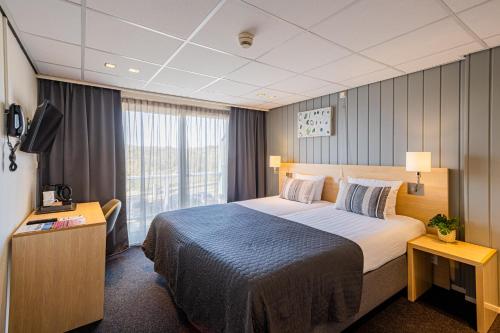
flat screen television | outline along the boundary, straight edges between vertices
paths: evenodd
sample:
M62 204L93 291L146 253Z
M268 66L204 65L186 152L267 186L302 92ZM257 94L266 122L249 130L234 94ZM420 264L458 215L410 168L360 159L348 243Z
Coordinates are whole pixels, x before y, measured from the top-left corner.
M63 114L53 105L48 100L44 100L37 108L33 119L26 135L23 139L19 150L29 153L40 153L49 152L51 148L63 117Z

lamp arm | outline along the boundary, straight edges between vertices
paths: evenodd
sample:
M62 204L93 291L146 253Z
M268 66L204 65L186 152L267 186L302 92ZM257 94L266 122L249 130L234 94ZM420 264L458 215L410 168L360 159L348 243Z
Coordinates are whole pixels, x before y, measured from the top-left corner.
M415 192L418 192L418 188L420 184L421 174L420 172L417 172L417 182L415 188Z

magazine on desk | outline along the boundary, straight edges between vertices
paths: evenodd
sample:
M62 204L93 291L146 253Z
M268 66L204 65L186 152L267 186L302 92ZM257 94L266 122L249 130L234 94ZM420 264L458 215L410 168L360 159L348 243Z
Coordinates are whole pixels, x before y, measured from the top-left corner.
M77 215L79 216L74 216L57 218L57 221L53 222L40 223L36 224L27 224L23 225L18 229L17 233L22 233L38 231L42 231L55 230L67 228L83 224L85 223L85 217L81 215Z

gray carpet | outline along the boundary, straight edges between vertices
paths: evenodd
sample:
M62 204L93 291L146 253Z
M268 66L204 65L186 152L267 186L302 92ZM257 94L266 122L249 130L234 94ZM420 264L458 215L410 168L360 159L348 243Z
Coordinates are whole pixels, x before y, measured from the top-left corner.
M182 312L177 309L165 287L165 280L153 271L153 265L144 255L139 247L134 247L124 253L108 259L106 270L105 303L105 315L104 320L81 328L72 332L104 332L108 333L119 332L151 332L178 332L182 333L197 332L187 321ZM473 333L475 306L464 301L462 296L436 288L422 297L415 303L408 302L404 291L387 301L349 329L350 332L402 332L406 333L435 332L443 333L450 332ZM490 333L495 332L500 333L500 316L494 323Z

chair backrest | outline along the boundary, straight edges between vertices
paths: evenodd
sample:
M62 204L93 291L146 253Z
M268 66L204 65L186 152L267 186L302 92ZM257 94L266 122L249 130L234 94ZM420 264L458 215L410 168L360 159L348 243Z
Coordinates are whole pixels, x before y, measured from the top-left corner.
M107 234L108 234L112 231L114 227L122 205L121 201L117 199L112 199L109 201L102 207L103 213L107 222Z

